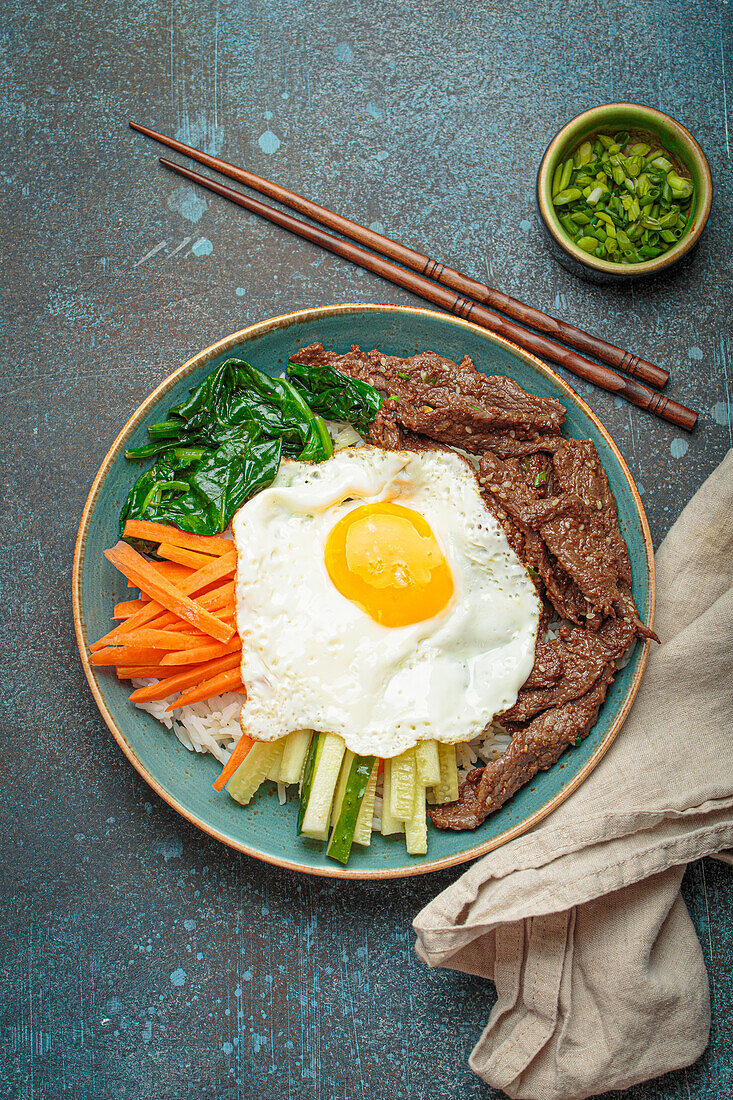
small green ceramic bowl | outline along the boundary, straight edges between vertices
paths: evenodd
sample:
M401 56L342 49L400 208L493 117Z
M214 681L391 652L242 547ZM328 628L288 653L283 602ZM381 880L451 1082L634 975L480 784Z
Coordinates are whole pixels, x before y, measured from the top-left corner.
M568 122L551 141L544 154L537 174L536 195L537 212L551 251L557 260L570 271L593 282L608 283L636 279L658 273L678 262L695 247L709 217L712 198L712 180L708 162L698 142L679 122L654 108L632 103L611 103L589 109ZM622 264L595 257L583 251L571 239L562 226L552 203L551 190L553 175L558 164L577 148L580 143L593 134L604 131L613 133L620 130L643 131L653 134L665 149L689 172L695 186L690 227L682 238L665 253L653 259L635 264Z

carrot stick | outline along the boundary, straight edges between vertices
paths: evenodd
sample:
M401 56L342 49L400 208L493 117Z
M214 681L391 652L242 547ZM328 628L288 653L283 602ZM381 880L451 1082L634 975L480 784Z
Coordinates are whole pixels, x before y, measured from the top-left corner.
M169 670L160 667L156 665L152 666L132 666L117 666L116 671L118 679L160 679L164 677Z
M164 699L178 691L182 691L187 688L199 686L222 673L228 673L233 670L239 675L240 656L235 652L217 660L208 661L193 668L188 668L160 680L158 684L136 689L130 697L130 701L137 702Z
M212 555L208 554L204 554L167 543L161 543L157 551L159 556L173 562L178 563L193 569L199 569L212 562Z
M95 666L128 665L154 665L159 663L162 654L160 650L135 646L120 646L106 648L92 654L90 658L91 664Z
M241 651L241 640L236 635L229 642L221 645L207 645L192 649L168 652L161 660L162 667L194 664L213 659L227 654Z
M113 618L118 620L121 619L127 619L145 607L149 601L145 598L141 599L121 602L115 605L113 613Z
M142 648L147 647L164 651L189 650L200 649L209 641L208 637L197 632L188 634L180 631L145 628L126 635L125 640L126 645L134 645Z
M241 680L239 667L237 667L199 683L197 687L182 693L178 700L168 706L166 711L171 711L221 694L225 692L237 690L243 687Z
M253 742L244 732L239 739L230 757L219 776L214 781L212 785L216 791L221 791L228 780L232 776L244 759L252 746Z
M176 623L181 624L181 618L173 612L165 611L160 603L153 601L146 601L137 613L113 628L110 632L91 645L89 649L93 652L112 644L125 644L126 635L142 626L148 625L157 629ZM234 582L226 582L215 589L195 598L196 602L209 611L218 611L224 607L234 609ZM181 588L185 592L185 581ZM197 574L192 574L192 579ZM190 584L195 584L191 579Z
M174 527L154 522L130 519L126 523L123 537L134 537L158 543L166 543L200 552L219 555L229 553L234 545L232 541L216 537L198 535L180 530Z
M150 567L149 563L128 544L120 541L113 549L105 551L105 555L111 563L130 579L134 581L152 600L159 603L205 633L220 641L228 641L234 632L232 627L227 626L214 616L190 599L182 591ZM225 561L226 555L199 571L199 575L206 573L219 563ZM236 553L231 552L232 568L236 566Z

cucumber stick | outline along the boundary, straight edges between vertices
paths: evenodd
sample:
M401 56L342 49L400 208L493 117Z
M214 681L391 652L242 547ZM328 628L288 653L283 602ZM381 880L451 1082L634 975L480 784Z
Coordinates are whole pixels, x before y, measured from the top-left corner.
M396 817L392 814L391 801L391 783L392 759L385 759L384 770L383 797L381 820L381 832L383 836L404 832L404 822Z
M282 744L280 740L270 742L254 742L243 761L227 782L225 788L233 799L244 805L248 804L252 797L278 761L282 753Z
M405 823L406 845L408 854L413 855L427 854L427 831L425 788L420 781L417 784L412 817Z
M346 777L340 802L340 807L327 850L327 855L343 864L347 863L353 841L355 829L359 814L375 762L374 756L362 757L347 751L340 774Z
M289 734L285 739L279 777L280 782L286 784L294 784L300 781L312 734L311 730L304 729L295 731Z
M353 841L363 846L369 846L371 839L379 761L375 758L355 826Z
M440 766L437 741L432 740L418 742L415 751L418 779L425 787L438 785L440 781Z
M415 798L417 773L415 759L415 751L412 747L391 760L390 791L390 807L393 815L403 821L410 819L412 815Z
M440 782L434 786L434 794L436 803L440 804L458 800L458 778L455 745L449 745L438 743L438 753L440 765Z
M275 742L278 750L272 764L268 770L266 778L275 782L279 782L283 753L286 737L282 737Z
M334 796L331 814L330 822L332 826L336 824L341 808L348 781L351 768L355 755L352 751L347 749L344 755Z
M301 795L301 805L299 833L320 840L327 840L332 803L345 751L345 743L339 736L329 733L320 733L318 737L318 743L309 777L307 760Z

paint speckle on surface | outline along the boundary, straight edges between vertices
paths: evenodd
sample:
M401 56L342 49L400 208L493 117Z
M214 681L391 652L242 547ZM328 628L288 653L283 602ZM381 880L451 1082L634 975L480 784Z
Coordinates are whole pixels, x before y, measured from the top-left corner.
M178 987L183 986L187 978L186 972L181 968L177 968L170 974L170 981L173 986Z
M693 346L688 349L688 356L690 360L695 361L701 361L703 358L703 353L701 349L697 346Z
M167 205L169 209L192 223L198 222L205 212L208 206L206 199L197 195L195 188L190 185L181 185L168 196Z
M261 134L258 140L258 145L264 154L271 155L277 152L281 146L281 141L273 131L269 128Z
M375 232L379 233L384 234L385 231L384 226L379 219L370 223L369 228Z
M221 154L224 143L224 129L213 121L209 121L203 114L192 121L187 121L175 131L175 136L177 140L202 150L217 157Z
M197 257L209 255L213 252L213 244L209 239L201 237L192 246L191 251Z
M689 448L689 443L687 439L681 437L673 439L670 445L671 456L678 459L683 457L687 452Z
M721 425L729 424L730 414L727 402L720 401L713 405L710 411L711 415L715 422Z
M334 48L334 56L337 63L341 65L349 65L353 62L354 56L353 51L348 43L341 42Z
M242 287L238 287L234 290L237 297L243 297L247 294L246 288Z
M183 851L183 847L181 838L173 834L169 834L160 840L155 849L157 853L163 856L166 863L172 859L181 858Z

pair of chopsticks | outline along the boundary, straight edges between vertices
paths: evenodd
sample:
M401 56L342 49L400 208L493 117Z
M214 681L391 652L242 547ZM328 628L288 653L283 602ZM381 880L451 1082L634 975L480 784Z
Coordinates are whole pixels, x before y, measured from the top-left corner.
M349 238L345 240L165 158L159 158L163 166L281 227L393 283L442 308L503 337L524 349L563 366L574 374L686 430L692 430L699 414L649 387L663 387L669 378L669 372L570 324L554 318L502 292L477 281L448 266L268 180L130 120L130 127L145 135ZM589 353L608 366L593 361L577 352ZM622 370L629 378L615 373Z

